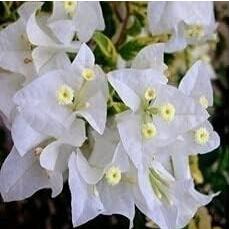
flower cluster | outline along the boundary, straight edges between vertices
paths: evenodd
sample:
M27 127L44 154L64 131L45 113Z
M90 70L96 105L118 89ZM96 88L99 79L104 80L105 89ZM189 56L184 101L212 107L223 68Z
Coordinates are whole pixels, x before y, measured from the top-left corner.
M150 31L154 34L168 34L168 42L150 45L142 49L132 61L129 68L122 68L106 73L97 64L90 46L85 43L90 40L95 30L103 30L105 26L100 5L96 2L64 2L54 2L52 14L48 15L40 10L42 4L37 2L24 3L18 10L20 18L0 32L0 109L4 120L11 132L14 145L12 150L2 166L0 176L0 192L5 201L23 200L38 190L45 188L51 188L53 198L62 191L63 183L68 180L71 193L72 218L73 226L78 226L99 215L121 214L129 218L132 227L136 206L161 228L175 228L185 226L200 206L209 203L214 195L204 195L195 190L188 163L189 155L207 153L218 147L220 143L219 137L210 124L207 108L213 105L213 94L211 82L214 73L209 65L202 61L197 61L184 76L178 87L170 85L166 76L167 67L164 61L164 53L184 48L188 44L205 40L212 34L215 27L212 3L176 3L150 2L148 8L148 14ZM123 109L112 116L107 111L107 103L112 106L114 95L122 104Z

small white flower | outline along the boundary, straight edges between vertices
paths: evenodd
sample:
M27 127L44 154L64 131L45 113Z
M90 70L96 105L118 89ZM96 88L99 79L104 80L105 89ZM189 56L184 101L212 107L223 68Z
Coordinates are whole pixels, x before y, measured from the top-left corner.
M120 144L117 130L112 121L108 121L108 125L103 135L102 136L93 131L94 141L94 145L88 160L83 156L82 152L78 151L77 154L72 155L74 158L76 166L73 168L70 167L70 183L70 187L73 199L72 201L73 223L74 226L78 226L82 223L82 219L87 221L99 214L111 215L112 214L121 214L129 218L132 224L135 210L134 207L134 200L133 189L137 184L135 181L136 175L130 172L130 163L121 143ZM71 176L71 169L78 170L80 175L76 176ZM88 189L84 189L84 193L79 193L78 189L83 191L83 185ZM99 203L100 209L94 207L96 203ZM82 209L87 207L86 216ZM91 199L87 206L87 198L91 198ZM81 201L85 201L85 205L80 205ZM80 186L75 190L76 183ZM76 182L81 178L81 182ZM89 214L93 211L93 215Z
M26 31L26 25L31 14L42 5L42 3L36 2L26 2L18 9L18 13L20 17L17 21L9 25L4 29L0 31L0 67L7 70L24 75L29 82L32 79L36 73L33 62L31 44L28 39Z
M97 2L66 1L64 2L54 2L53 11L52 15L49 19L49 27L52 29L56 36L62 40L69 40L67 34L69 34L69 37L73 37L76 31L78 39L82 42L87 42L93 35L96 30L104 30L105 25L100 4L101 3Z
M179 90L183 92L185 94L195 99L197 103L198 103L205 109L213 105L213 91L211 83L211 79L214 78L215 73L213 71L211 67L208 63L201 61L197 61L188 71L184 77L182 79L179 85Z
M192 44L199 44L205 41L210 39L214 32L216 28L216 24L214 15L213 2L188 2L150 2L148 6L148 15L149 29L152 35L170 35L170 37L165 44L165 50L170 53L178 51L184 49L187 45Z
M108 79L111 84L124 102L131 110L129 110L117 115L117 123L121 139L125 149L137 167L142 166L141 160L144 155L145 148L152 148L159 146L164 146L175 140L179 134L184 133L206 120L208 116L207 112L200 107L194 100L184 95L176 88L165 84L168 80L160 73L151 69L144 70L134 69L121 69L123 70L114 71L108 74Z
M107 107L106 103L107 99L107 84L103 71L96 65L94 65L94 58L93 54L86 44L83 44L80 49L78 54L72 64L69 64L67 70L57 70L49 72L35 80L16 94L15 98L15 102L21 107L23 115L33 128L47 135L56 136L61 136L63 131L70 128L78 116L84 117L99 133L103 133L105 127ZM94 80L86 80L82 74L87 70L90 74L86 77L94 77Z

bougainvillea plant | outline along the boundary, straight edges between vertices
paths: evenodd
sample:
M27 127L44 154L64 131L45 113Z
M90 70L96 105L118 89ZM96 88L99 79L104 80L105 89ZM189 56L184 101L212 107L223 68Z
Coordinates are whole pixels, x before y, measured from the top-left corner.
M52 198L61 193L64 182L68 182L71 193L72 219L73 226L79 226L101 214L107 215L120 214L129 218L132 229L136 207L161 228L182 228L189 222L199 207L208 204L217 193L205 195L196 190L189 166L189 156L211 152L219 146L220 139L208 120L210 115L207 109L213 105L213 90L211 84L214 73L210 64L203 60L197 60L183 76L178 86L169 80L170 70L164 60L165 53L173 53L194 45L202 45L214 38L217 25L215 21L212 2L156 2L128 4L124 13L121 9L116 9L124 20L118 35L106 36L102 31L106 30L110 19L104 18L100 2L82 2L66 1L53 3L51 12L46 11L43 3L35 2L24 2L18 9L18 19L0 31L0 111L5 124L11 132L14 146L2 165L0 175L0 191L4 201L23 200L43 188L52 189ZM148 4L147 11L135 10L143 5Z

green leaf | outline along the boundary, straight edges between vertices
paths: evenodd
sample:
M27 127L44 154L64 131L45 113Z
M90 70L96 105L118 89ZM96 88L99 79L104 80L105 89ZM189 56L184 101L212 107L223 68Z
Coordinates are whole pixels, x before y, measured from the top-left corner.
M124 58L126 60L130 60L134 58L141 49L145 47L145 46L150 44L154 42L154 39L151 37L146 36L144 37L139 37L132 39L129 41L128 41L122 46L121 47L119 51L123 59Z
M127 33L127 34L131 36L135 36L139 34L140 34L142 27L140 20L136 17L132 17L132 23L130 27L128 28Z
M101 32L96 32L93 37L93 39L95 42L97 46L95 50L95 54L97 58L98 56L98 61L101 62L102 65L115 66L116 66L117 58L117 53L116 49L113 44L111 40ZM102 62L103 60L104 62L104 63Z

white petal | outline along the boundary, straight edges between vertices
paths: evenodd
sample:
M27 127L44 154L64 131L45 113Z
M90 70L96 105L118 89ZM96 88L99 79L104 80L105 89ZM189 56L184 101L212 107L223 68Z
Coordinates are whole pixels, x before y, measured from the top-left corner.
M72 21L70 20L57 20L59 21L54 21L48 24L48 25L51 29L60 42L64 43L65 44L70 44L74 36L75 32L74 26Z
M51 15L48 20L50 22L59 21L57 20L64 19L68 19L68 16L64 8L64 6L63 2L54 1L53 4L53 11Z
M214 131L212 126L209 121L206 121L199 126L188 133L184 135L184 150L186 149L187 152L185 153L192 154L202 154L210 152L219 147L220 143L220 139L218 134ZM195 135L195 130L196 130L201 127L205 128L208 132L209 134L209 138L206 144L201 145L197 143L196 143L194 135Z
M87 42L92 36L95 30L103 30L105 27L105 25L103 17L101 8L99 2L77 2L76 14L74 15L73 20L75 24L76 29L79 40L83 42Z
M132 191L132 187L129 183L122 182L114 186L110 186L106 181L101 181L98 185L98 191L100 195L101 200L104 206L105 210L105 211L102 213L106 215L119 214L126 216L131 222L133 219L135 214L134 197Z
M115 150L119 141L119 135L118 130L117 130L115 121L111 119L108 119L106 127L104 132L103 135L98 134L96 131L92 131L92 134L94 138L94 141L93 150L88 160L90 164L90 165L102 168L104 168L109 165L112 161Z
M101 180L104 174L104 169L102 166L101 168L96 166L90 165L86 159L83 155L80 150L78 150L77 155L77 163L78 169L83 179L89 184L95 184L100 180Z
M188 71L184 77L181 81L179 86L179 90L183 92L185 94L189 96L192 96L198 103L201 96L204 96L208 101L208 105L211 106L213 105L213 91L211 83L211 78L214 78L214 73L210 66L206 63L202 61L197 61Z
M161 73L152 69L143 70L133 69L120 69L122 70L117 70L109 73L108 75L108 79L112 86L117 92L126 105L132 109L134 111L135 111L139 108L140 104L140 100L143 95L144 97L145 90L150 87L155 87L155 85L160 84L164 84L168 81L167 80Z
M50 29L47 28L49 27L45 27L40 20L38 23L38 18L36 17L36 13L33 13L30 17L28 21L26 29L30 42L35 45L48 46L52 46L59 43L58 42L57 39L55 39Z
M87 102L89 104L88 108L84 108L77 111L77 115L78 114L85 118L89 123L98 133L103 134L105 127L107 112L107 102L103 95L99 90L99 92L88 99Z
M120 141L116 148L114 154L113 158L112 163L113 166L117 166L122 172L127 172L129 169L130 164L129 163L129 159L126 152L125 151L123 146L121 142Z
M177 214L177 210L175 206L171 205L165 204L157 198L149 182L148 172L143 170L140 170L138 174L139 176L138 181L139 179L139 184L140 190L134 195L138 194L136 197L136 204L138 208L152 220L161 228L167 228L171 229L175 228Z
M147 46L140 51L135 58L132 63L132 68L144 69L148 68L152 68L156 69L163 74L164 70L167 68L165 64L164 63L164 44L162 43L160 44L155 44Z
M165 121L159 116L154 116L154 123L158 131L158 135L153 139L155 144L162 146L169 143L169 140L175 139L179 134L184 133L193 128L197 126L208 118L208 114L205 109L204 109L191 98L186 96L181 93L174 87L167 85L165 86L161 86L160 90L158 90L158 95L155 101L154 105L159 107L164 104L169 103L173 104L175 108L175 115L173 120L169 122ZM171 132L170 130L174 130Z
M48 138L47 136L40 133L34 130L25 120L22 115L18 114L15 118L13 122L11 131L12 137L14 144L15 147L21 156L23 156L31 150L33 149L44 141Z
M174 173L174 178L175 176L176 180L182 180L191 179L191 176L189 164L189 157L182 152L178 151L173 153L175 154L172 157L172 161Z
M20 106L20 110L27 122L35 129L47 135L54 136L59 136L71 125L74 118L72 112L67 107L59 105L56 96L56 94L60 86L65 85L63 84L71 85L72 81L68 83L69 78L72 78L64 71L56 70L58 71L51 71L35 80L31 83L18 92L14 98L15 103Z
M67 67L67 66L70 67L70 61L68 57L65 53L66 52L59 52L55 49L44 47L37 47L33 50L32 55L36 69L36 70L40 75L52 70L57 69L63 69Z
M52 179L54 176L50 177L46 171L40 167L39 160L35 155L31 152L22 157L21 157L14 147L11 152L3 164L1 169L0 178L1 184L0 188L1 194L5 202L6 201L10 201L21 200L26 198L32 195L37 191L44 188L52 188L53 195L57 195L61 191L62 187L57 187L57 185L53 186ZM63 178L56 174L54 178L60 180ZM62 182L58 182L59 184Z
M147 14L148 18L149 28L152 34L161 34L165 32L167 30L168 32L170 28L164 26L167 24L163 23L164 13L166 11L166 7L168 3L165 2L167 1L163 1L161 2L150 2L148 3Z
M94 194L92 185L88 185L82 178L78 170L77 165L77 159L75 153L72 153L69 160L69 184L71 193L72 219L74 228L75 227L81 225L94 218L98 215L103 212L103 206L101 202L99 197Z
M16 92L22 87L22 82L23 84L24 79L21 75L17 74L15 74L3 71L0 71L0 109L10 122L11 122L11 113L13 110L15 106L15 105L13 102L13 97Z
M187 42L183 34L183 23L180 23L173 29L171 33L171 37L169 41L165 44L165 52L168 53L172 53L183 50L187 45Z
M20 73L30 78L35 74L35 70L33 65L32 60L30 45L26 40L27 38L25 27L22 21L20 19L14 23L11 24L4 29L0 31L0 65L2 68L13 72Z
M129 111L125 112L124 112L117 116L117 124L121 140L126 152L129 156L137 168L140 168L142 165L142 160L143 154L141 128L140 116L136 114L131 113Z
M60 141L54 141L44 148L40 156L40 162L41 166L49 171L55 171L55 170L62 173L63 172L67 169L67 166L68 160L72 151L73 147L67 145Z
M199 207L206 205L212 200L214 196L219 194L207 195L205 195L200 193L194 189L194 184L192 180L188 180L186 181L179 181L181 182L177 185L177 189L176 192L179 200L178 203L178 211L177 226L178 228L182 228L186 226L186 225L191 219L194 215Z
M24 3L19 7L17 11L20 17L20 19L22 19L24 24L26 24L28 20L32 13L33 13L44 4L40 2L26 2Z
M84 43L80 46L80 48L77 55L76 56L72 64L73 67L78 67L78 65L83 66L81 67L89 68L93 66L94 66L95 58L93 53L89 47Z
M75 119L70 127L63 132L62 133L60 136L57 136L59 140L65 143L69 144L73 146L79 147L82 146L82 145L87 138L86 135L85 125L85 121L84 121L80 119Z

